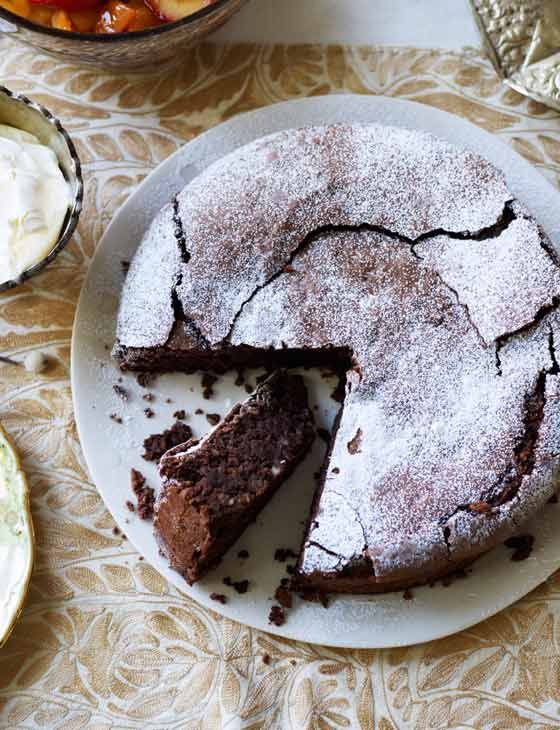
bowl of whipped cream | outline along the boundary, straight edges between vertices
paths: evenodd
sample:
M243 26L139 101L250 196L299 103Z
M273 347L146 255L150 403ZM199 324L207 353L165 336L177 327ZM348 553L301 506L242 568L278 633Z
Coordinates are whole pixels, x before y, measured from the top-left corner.
M71 139L60 123L46 108L0 85L0 292L16 286L39 272L54 259L68 243L76 227L82 206L83 186L80 162Z

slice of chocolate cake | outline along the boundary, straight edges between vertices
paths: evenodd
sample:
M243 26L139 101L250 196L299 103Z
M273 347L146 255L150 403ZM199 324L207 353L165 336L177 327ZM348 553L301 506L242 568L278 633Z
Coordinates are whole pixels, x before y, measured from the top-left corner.
M313 415L308 406L306 389L302 377L278 371L260 385L253 395L243 403L236 405L217 427L200 441L192 440L169 451L162 457L159 467L162 480L162 489L156 505L154 526L161 548L174 568L192 585L220 560L223 555L255 518L277 489L307 453L314 439Z

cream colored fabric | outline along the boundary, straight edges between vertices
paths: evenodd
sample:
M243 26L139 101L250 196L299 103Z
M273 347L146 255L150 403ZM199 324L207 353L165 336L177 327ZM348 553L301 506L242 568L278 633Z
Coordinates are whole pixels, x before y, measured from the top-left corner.
M29 599L14 634L0 654L0 728L64 730L113 728L196 729L311 729L472 728L493 730L560 728L560 574L513 607L493 619L449 639L406 649L379 651L334 650L281 640L216 617L168 585L113 529L114 524L86 473L73 419L69 377L69 349L74 308L95 245L115 210L149 171L187 139L237 113L285 99L340 91L401 96L457 113L495 133L536 164L554 184L560 185L560 122L557 114L501 85L490 65L473 51L461 53L394 48L203 46L186 57L179 72L162 77L112 76L70 67L1 39L0 44L0 78L8 87L27 93L61 117L77 143L84 166L86 185L85 207L75 240L45 272L22 287L0 295L0 353L17 357L36 348L46 349L53 359L49 370L38 377L0 364L0 420L19 445L31 485L38 553Z

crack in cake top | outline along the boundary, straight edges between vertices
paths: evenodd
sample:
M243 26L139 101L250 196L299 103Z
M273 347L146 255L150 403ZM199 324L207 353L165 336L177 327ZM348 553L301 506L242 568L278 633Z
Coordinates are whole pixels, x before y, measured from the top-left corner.
M560 271L550 241L507 188L503 175L483 158L420 132L375 126L339 125L281 132L244 147L211 166L180 193L173 209L165 209L147 234L125 284L119 317L118 337L121 348L164 347L177 314L202 337L209 355L247 346L257 350L341 348L352 354L357 369L349 371L346 398L315 520L310 525L300 567L306 573L337 571L363 559L370 562L377 577L442 564L490 546L546 501L552 490L551 476L557 469L560 427L553 336L558 331L556 307L560 293ZM468 507L515 483L515 491L481 518ZM156 288L155 309L146 305Z
M434 232L473 233L492 226L499 220L511 195L501 172L475 153L449 144L429 134L404 129L374 125L341 125L285 131L260 139L219 160L191 182L178 196L178 213L189 261L181 263L176 292L185 312L212 345L227 337L236 314L253 291L285 264L302 240L313 231L331 225L375 225L412 240ZM128 277L122 299L127 303L158 287L169 290L170 278L155 277L158 253L172 243L169 235L160 241L160 228L175 229L172 215L166 210L148 236L155 256L142 264L142 275ZM117 338L126 346L148 347L166 342L167 330L159 325L161 311L145 312L143 336L122 305Z

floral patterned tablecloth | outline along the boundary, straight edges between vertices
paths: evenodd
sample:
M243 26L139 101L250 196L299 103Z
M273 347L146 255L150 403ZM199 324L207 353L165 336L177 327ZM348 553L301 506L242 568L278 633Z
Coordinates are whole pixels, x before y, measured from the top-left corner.
M77 298L95 246L115 210L153 167L191 137L235 114L284 99L344 91L404 97L456 113L500 136L537 166L554 183L560 186L560 115L502 86L489 63L474 49L461 53L409 48L202 46L188 54L178 71L159 77L110 75L65 65L4 39L0 41L0 80L9 87L26 93L59 115L75 139L85 171L86 200L77 235L64 253L40 276L0 297L0 353L17 357L38 348L50 354L50 368L39 377L12 366L0 364L0 419L21 449L31 486L38 552L29 598L19 623L0 655L0 728L71 730L112 728L197 729L303 729L480 728L486 730L541 730L560 727L560 572L516 605L484 623L445 640L403 649L375 651L337 650L279 639L223 619L186 598L140 558L115 527L86 471L73 420L69 373L71 327Z

